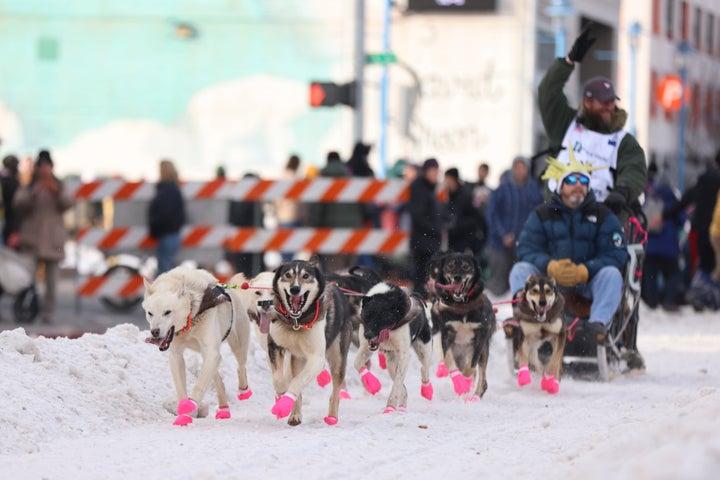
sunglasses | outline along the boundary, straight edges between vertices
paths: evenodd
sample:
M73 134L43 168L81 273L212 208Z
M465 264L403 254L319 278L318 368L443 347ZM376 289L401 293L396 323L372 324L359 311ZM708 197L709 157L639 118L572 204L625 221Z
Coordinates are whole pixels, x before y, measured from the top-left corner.
M569 185L574 185L578 183L578 181L581 185L585 186L589 185L590 181L588 177L583 175L581 176L576 176L570 175L572 176L569 176L564 179L564 183L565 183Z

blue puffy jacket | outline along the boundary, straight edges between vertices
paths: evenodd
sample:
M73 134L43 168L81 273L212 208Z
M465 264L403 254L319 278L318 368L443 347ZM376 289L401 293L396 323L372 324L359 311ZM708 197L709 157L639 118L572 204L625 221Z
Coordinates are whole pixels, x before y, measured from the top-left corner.
M622 270L627 260L628 255L624 237L619 220L604 204L596 202L594 195L591 191L580 206L574 210L564 205L559 195L554 193L550 201L537 207L529 216L521 233L516 251L518 260L532 263L541 271L545 273L549 260L569 258L576 264L584 264L588 270L590 281L602 267L613 266Z

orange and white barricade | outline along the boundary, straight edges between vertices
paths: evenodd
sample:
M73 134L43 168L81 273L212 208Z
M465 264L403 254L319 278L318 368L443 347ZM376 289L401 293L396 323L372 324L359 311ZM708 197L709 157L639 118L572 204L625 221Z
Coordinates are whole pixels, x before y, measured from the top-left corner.
M229 251L258 253L269 251L295 252L304 251L322 254L373 254L394 255L405 254L408 250L408 232L376 229L326 229L304 228L284 229L240 228L229 225L187 225L181 231L181 248L221 248ZM379 180L368 178L321 178L286 180L266 180L246 178L237 181L217 180L202 182L185 182L180 185L185 201L214 200L265 202L282 198L303 202L338 202L392 204L407 201L409 197L408 182L401 180ZM68 181L66 185L73 197L80 201L100 201L110 197L116 202L149 202L155 194L155 184L147 182L128 182L118 178L84 183ZM133 251L155 249L156 241L149 235L146 226L125 226L110 229L90 228L80 230L76 238L79 243L106 251ZM84 279L77 291L79 296L102 296L133 297L142 293L142 277L136 276L115 278L100 276Z
M304 202L328 202L393 203L407 201L409 196L408 183L402 180L380 180L369 178L329 178L322 177L313 179L283 180L266 180L251 178L236 181L218 180L203 182L186 182L181 184L181 190L186 201L207 199L263 202L282 198ZM109 179L85 183L67 181L67 187L72 196L78 200L99 201L108 197L118 201L150 201L155 193L155 184L146 182L129 182L118 179Z

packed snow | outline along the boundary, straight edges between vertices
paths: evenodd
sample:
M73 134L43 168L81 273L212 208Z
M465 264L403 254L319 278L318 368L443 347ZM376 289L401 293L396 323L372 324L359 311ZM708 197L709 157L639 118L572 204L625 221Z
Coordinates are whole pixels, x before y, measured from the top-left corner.
M408 411L383 414L391 379L374 361L373 370L384 386L375 397L365 392L356 371L346 373L350 399L341 401L338 425L328 426L324 422L330 390L313 383L304 393L303 424L293 428L269 413L275 397L264 352L253 339L248 368L253 397L241 403L232 395L230 420L214 420L216 398L212 389L205 398L211 414L187 427L172 426L174 418L162 405L175 394L165 354L143 341L149 332L129 323L115 326L102 335L86 334L79 339L29 337L22 328L0 332L0 359L3 399L0 411L0 470L3 479L209 479L213 478L314 479L480 478L601 479L716 479L720 468L720 323L715 313L696 313L686 306L679 314L648 310L642 307L639 345L648 366L645 374L620 376L607 383L564 377L558 395L542 392L537 376L529 387L520 388L507 368L504 336L500 329L493 340L488 371L488 390L481 402L467 403L455 394L450 379L433 377L435 395L431 402L420 396L419 362L413 357L408 377ZM228 389L236 389L235 361L224 344L222 371ZM200 364L199 355L187 353L189 385L194 383ZM503 305L497 318L504 319L510 313Z

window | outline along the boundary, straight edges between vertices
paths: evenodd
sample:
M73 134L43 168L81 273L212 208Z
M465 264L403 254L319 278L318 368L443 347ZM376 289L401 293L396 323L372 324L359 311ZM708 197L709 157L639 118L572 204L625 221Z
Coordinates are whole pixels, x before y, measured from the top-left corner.
M701 51L702 47L702 36L701 32L702 28L702 12L700 8L696 7L694 11L692 22L693 28L693 40L696 51Z
M691 125L695 128L699 127L699 122L701 113L700 100L700 89L698 84L693 84L691 91L691 99L690 103L691 111Z
M685 41L689 40L689 14L690 14L688 2L686 1L682 1L681 4L680 20L681 32L681 40Z
M658 105L657 99L658 81L658 75L656 71L652 69L651 73L650 84L650 99L649 103L650 109L650 117L654 119L657 115Z
M673 40L674 24L674 20L675 0L666 0L665 23L665 31L668 39Z
M713 97L713 89L709 86L706 91L706 100L704 105L703 120L704 125L710 130L713 125L713 104L714 106Z
M661 0L653 0L652 9L652 22L653 34L657 35L661 35Z
M707 50L708 54L713 55L714 51L715 35L714 26L715 28L715 16L709 12L706 16L706 42Z

